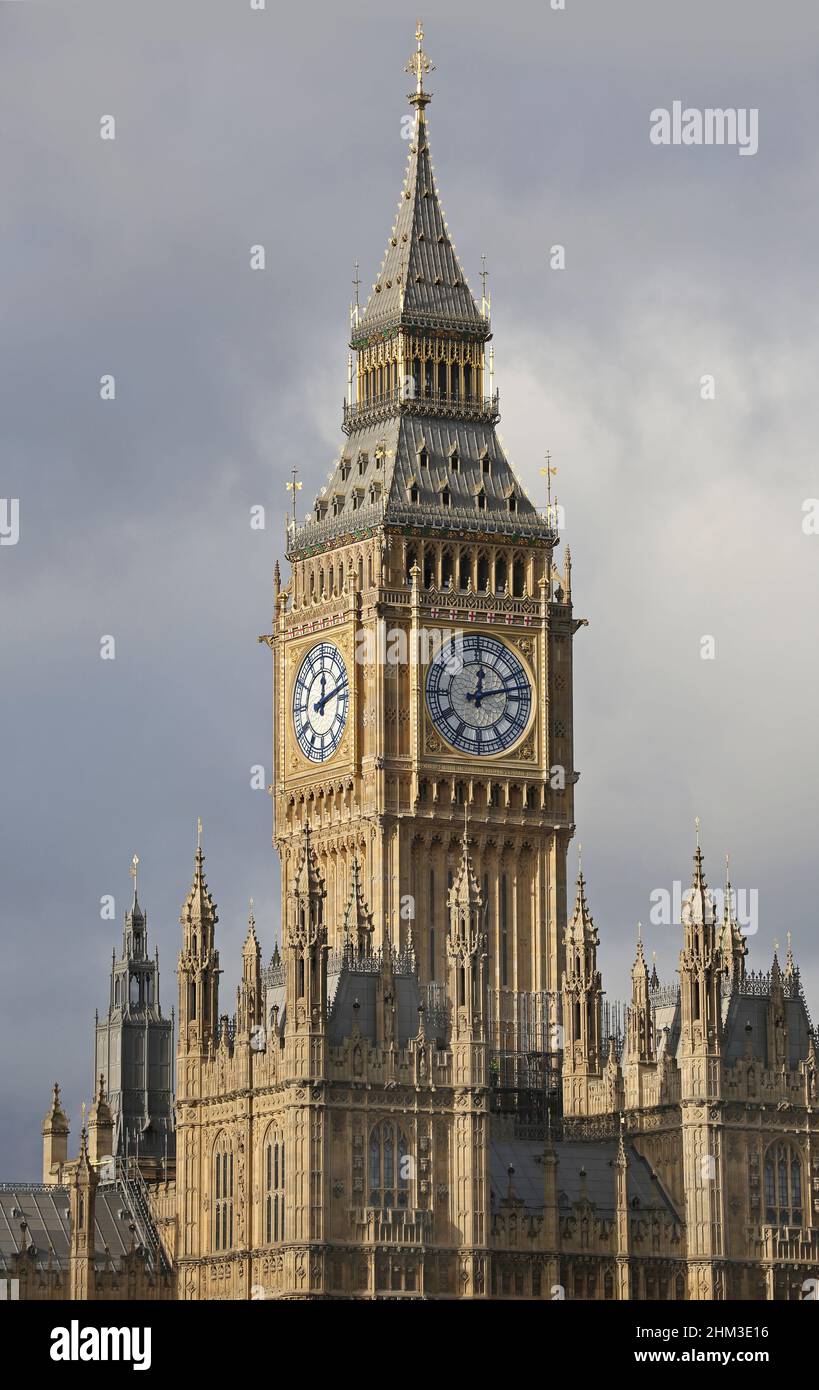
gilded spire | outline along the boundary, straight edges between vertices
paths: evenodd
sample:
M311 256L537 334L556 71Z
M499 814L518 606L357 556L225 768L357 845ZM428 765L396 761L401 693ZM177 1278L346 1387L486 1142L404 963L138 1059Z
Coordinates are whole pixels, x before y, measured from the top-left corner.
M424 36L422 23L419 19L416 26L416 50L407 63L405 71L414 74L416 78L416 86L415 91L407 97L411 104L422 110L431 101L432 94L424 90L423 83L423 74L435 70L434 66L424 51L422 46Z
M420 23L416 32L418 48L406 68L416 75L416 91L408 98L416 110L414 128L410 134L409 157L398 209L377 280L362 312L354 315L353 346L368 342L376 331L403 324L465 332L484 340L490 335L488 322L475 303L453 245L436 186L430 151L425 110L431 94L423 89L423 74L433 68L422 48L423 31Z
M144 914L139 904L137 892L138 884L138 868L140 861L138 855L134 854L129 869L129 873L133 880L133 899L130 913L132 920L136 919L140 919L144 920Z

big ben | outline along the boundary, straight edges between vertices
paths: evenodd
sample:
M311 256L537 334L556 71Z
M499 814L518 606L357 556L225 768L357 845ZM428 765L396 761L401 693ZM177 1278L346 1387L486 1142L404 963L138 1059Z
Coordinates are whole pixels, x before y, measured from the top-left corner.
M408 161L397 212L378 275L365 306L353 305L343 446L309 516L288 525L287 554L293 573L284 587L277 572L273 631L268 640L274 654L274 842L282 861L282 921L307 824L328 895L324 905L330 948L344 947L351 899L363 897L372 925L371 942L413 951L421 980L432 989L445 978L447 905L465 825L486 914L492 1027L526 1044L527 1031L555 1020L566 922L566 856L573 830L572 643L571 561L567 550L557 569L557 509L538 510L521 485L498 440L499 394L494 388L489 303L484 293L479 308L463 273L439 199L430 153L425 77L431 68L418 27L416 50L407 66L414 78Z

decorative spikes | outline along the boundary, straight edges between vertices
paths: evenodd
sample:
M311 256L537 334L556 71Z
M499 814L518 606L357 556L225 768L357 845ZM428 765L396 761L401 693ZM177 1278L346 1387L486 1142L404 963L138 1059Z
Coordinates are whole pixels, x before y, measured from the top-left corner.
M208 889L204 874L203 867L205 857L200 845L197 845L195 856L195 869L191 888L183 906L180 921L181 925L196 924L215 924L218 920L215 904Z
M581 868L579 868L576 884L576 896L574 910L567 929L566 938L567 944L588 944L596 947L599 943L598 934L588 907L585 894L585 879Z
M360 879L360 865L357 857L354 857L351 868L351 882L350 893L343 920L343 940L345 950L353 951L359 954L369 955L374 928L372 914L367 905L363 895Z

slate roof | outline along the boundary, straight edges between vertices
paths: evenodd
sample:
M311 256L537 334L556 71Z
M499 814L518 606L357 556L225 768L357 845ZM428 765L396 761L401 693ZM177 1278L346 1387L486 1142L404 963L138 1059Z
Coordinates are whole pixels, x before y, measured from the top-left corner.
M9 1271L11 1255L34 1246L37 1269L45 1269L51 1256L51 1268L61 1270L68 1269L70 1240L69 1233L69 1191L64 1188L22 1183L0 1185L0 1270ZM130 1250L132 1237L129 1226L134 1219L122 1190L115 1185L99 1185L95 1199L95 1267L101 1270L106 1267L106 1246L110 1252L110 1265L116 1266L120 1258ZM20 1230L24 1220L27 1229Z
M504 452L493 426L488 423L404 413L354 432L344 446L329 479L316 500L328 504L324 520L306 522L290 536L289 551L320 545L382 523L498 533L513 537L549 536L549 528L526 494ZM450 493L450 507L442 506L441 492L445 483ZM418 503L410 501L410 488L413 482L418 486ZM458 453L458 472L451 470L452 448ZM339 515L333 516L333 500L343 501ZM478 508L478 491L485 493L485 507ZM509 511L508 498L515 494L515 512ZM422 446L428 455L426 467L420 462ZM483 458L488 459L489 471L484 473Z
M435 182L429 145L428 125L423 107L417 109L405 177L395 220L377 279L354 334L354 341L369 338L374 333L400 324L459 328L486 338L489 329L473 298L450 237Z
M551 537L553 533L526 495L496 435L497 401L467 399L445 402L402 396L374 407L365 402L345 412L345 429L350 432L316 501L323 512L288 530L288 556L325 546L386 523L499 534L512 537ZM354 348L403 326L446 331L487 341L491 326L472 296L447 228L432 168L424 103L417 106L402 196L378 277L352 337ZM418 452L423 442L430 459L426 468L419 467ZM459 453L459 472L453 472L449 461L454 447ZM450 506L442 505L443 484L450 488ZM409 498L413 482L418 488L417 502ZM486 505L478 506L478 493L483 488ZM483 456L489 459L489 471L484 473ZM509 496L515 496L514 511L510 511Z
M559 1141L554 1145L558 1158L557 1182L559 1207L566 1210L581 1199L583 1188L581 1169L585 1170L585 1195L603 1217L613 1216L615 1211L615 1175L616 1141L585 1142ZM509 1166L513 1165L512 1186L513 1196L522 1201L527 1209L540 1210L543 1206L544 1176L541 1160L544 1149L543 1140L491 1140L490 1147L490 1183L493 1205L496 1209L509 1192ZM628 1167L627 1183L629 1203L645 1209L662 1208L674 1217L678 1215L661 1183L652 1176L650 1166L631 1145L626 1144Z
M376 1026L376 1007L378 975L344 970L339 977L328 1022L328 1042L330 1046L338 1046L351 1036L355 1022L362 1035L375 1045L378 1041ZM398 1047L405 1047L409 1039L418 1035L420 994L417 976L396 974L394 978L396 1043ZM356 1011L353 1006L357 999L359 1007Z

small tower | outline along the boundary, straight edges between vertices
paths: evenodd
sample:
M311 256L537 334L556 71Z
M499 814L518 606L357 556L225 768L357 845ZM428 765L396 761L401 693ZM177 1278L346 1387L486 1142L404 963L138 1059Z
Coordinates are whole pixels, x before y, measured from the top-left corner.
M172 1079L173 1020L163 1017L159 997L159 955L149 956L147 938L147 916L138 899L138 856L132 859L133 900L124 918L121 953L112 959L108 1014L97 1018L95 1032L94 1091L98 1090L98 1078L102 1075L114 1130L107 1152L121 1156L127 1148L151 1164L160 1164L167 1150L172 1156L175 1152ZM95 1140L93 1130L88 1136L93 1155Z
M305 825L300 858L287 903L286 972L286 1012L288 1037L298 1032L325 1034L327 1007L327 932L324 916L325 887L319 872L311 837L309 825ZM313 1065L302 1074L309 1075Z
M88 1130L88 1140L89 1160L96 1169L103 1159L112 1155L114 1150L114 1119L106 1096L104 1075L100 1073L98 1080L98 1090L96 1100L89 1113Z
M592 1093L601 1089L593 1083L602 1079L602 982L595 955L600 941L586 901L584 876L580 868L577 879L575 908L564 937L566 966L562 979L562 997L564 1040L563 1065L563 1100L565 1114L590 1114Z
M350 893L343 920L343 948L345 955L369 956L371 954L374 929L372 913L368 908L363 895L360 878L360 866L358 858L354 856L351 868L351 880Z
M699 826L697 822L697 836L692 884L682 906L683 945L680 955L679 969L681 984L681 1029L679 1055L682 1069L683 1098L718 1099L721 1087L721 991L720 974L721 958L716 949L714 902L703 873L703 857L699 842Z
M652 1014L649 997L650 987L650 977L643 949L640 925L638 923L637 955L631 972L632 986L632 996L631 1003L627 1011L626 1052L629 1060L645 1062L654 1060L654 1047Z
M179 1051L203 1055L216 1045L218 1037L218 1004L219 954L215 946L215 926L218 920L215 904L208 889L203 870L204 858L201 845L197 844L193 882L179 919L183 929L183 943L178 962L179 998Z
M253 913L253 903L251 899L248 921L248 929L242 952L242 980L237 990L236 1037L248 1037L261 1020L262 1006L261 977L261 948L255 932L255 919Z
M95 1233L95 1196L98 1180L88 1153L86 1129L84 1123L81 1134L79 1158L72 1165L69 1183L70 1217L69 1286L69 1299L85 1301L92 1300L95 1296L94 1277Z
M722 1086L721 957L716 947L714 902L704 876L698 821L692 885L682 908L683 943L679 968L681 985L680 1004L681 1029L677 1057L681 1075L683 1174L686 1227L688 1244L690 1296L707 1299L723 1298L725 1283L722 1265L725 1237L725 1162L721 1099Z
M449 917L449 933L447 943L449 970L448 990L452 1012L452 1041L486 1042L488 1009L488 951L482 899L469 854L468 831L464 828L461 863L448 897Z
M67 1161L68 1139L70 1130L69 1123L61 1105L59 1084L55 1082L53 1086L52 1102L42 1125L43 1143L43 1183L50 1186L58 1186L61 1181L60 1170Z
M745 960L748 950L747 945L736 919L733 890L729 876L729 860L726 854L726 878L724 892L723 921L719 935L719 946L722 964L722 971L724 978L731 982L732 990L745 978Z
M784 979L775 949L770 977L770 992L766 1010L768 1066L772 1069L780 1072L788 1069L789 1048L787 1014Z
M488 949L482 900L469 852L468 828L465 820L460 868L449 893L448 976L448 991L452 1022L450 1043L454 1085L463 1088L463 1110L456 1115L453 1133L453 1191L463 1195L457 1201L455 1223L459 1233L463 1287L488 1294L487 1253L490 1237L489 1120L486 1094L488 1063Z
M624 1142L624 1117L621 1115L616 1159L614 1163L615 1175L615 1209L617 1272L617 1299L628 1300L631 1296L630 1261L630 1225L631 1215L628 1200L628 1168L629 1164Z
M626 1038L623 1070L624 1074L626 1107L630 1109L638 1107L643 1103L643 1074L656 1060L653 1017L650 1001L651 980L643 949L641 930L638 923L637 955L631 972L632 986L632 998L626 1016Z

